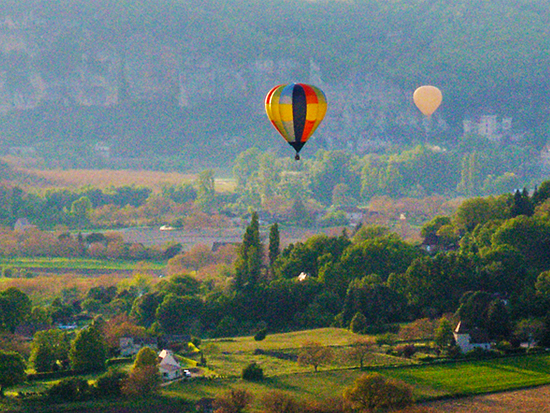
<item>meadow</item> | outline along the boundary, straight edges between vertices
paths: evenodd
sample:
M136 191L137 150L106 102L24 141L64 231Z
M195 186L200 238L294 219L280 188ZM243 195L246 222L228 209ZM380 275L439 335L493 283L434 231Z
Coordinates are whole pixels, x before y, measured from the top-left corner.
M549 355L543 354L480 361L462 361L437 365L404 366L393 368L368 368L363 371L356 368L342 368L313 372L285 374L269 376L262 382L248 382L235 378L220 380L196 380L187 382L175 383L165 388L163 393L170 397L195 401L203 397L214 397L231 389L244 388L260 399L262 395L275 390L287 392L300 399L320 400L340 396L345 388L351 386L355 379L366 373L377 372L383 375L399 379L412 386L414 396L417 401L451 398L470 395L498 392L541 385L550 383ZM260 411L256 403L254 411Z

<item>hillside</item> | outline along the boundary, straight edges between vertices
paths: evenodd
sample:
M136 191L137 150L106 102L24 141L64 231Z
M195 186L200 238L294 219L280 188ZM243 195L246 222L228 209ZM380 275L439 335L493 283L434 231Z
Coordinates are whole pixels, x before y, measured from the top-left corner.
M485 114L512 117L516 133L527 133L530 142L539 147L547 140L549 48L547 33L550 13L547 1L431 1L409 0L386 2L375 0L300 2L285 1L213 0L199 4L180 0L146 0L131 8L114 0L58 2L54 4L45 0L6 1L0 8L0 152L30 146L47 159L60 161L65 167L115 163L184 169L193 167L199 158L201 166L230 162L236 154L252 145L279 150L285 147L263 114L263 97L274 84L301 81L317 84L326 91L331 108L315 139L316 148L343 148L367 152L389 143L406 144L416 140L452 141L462 133L462 119ZM438 84L446 97L431 126L431 136L426 137L421 117L411 103L411 92L422 83ZM95 145L99 142L107 142L108 155ZM173 160L164 166L164 158Z

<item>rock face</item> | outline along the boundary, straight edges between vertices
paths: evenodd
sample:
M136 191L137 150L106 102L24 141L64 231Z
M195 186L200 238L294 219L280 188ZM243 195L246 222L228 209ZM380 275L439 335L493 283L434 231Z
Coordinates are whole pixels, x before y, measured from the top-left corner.
M171 100L182 108L193 110L214 103L229 107L236 104L244 108L243 117L263 115L263 99L270 88L279 83L302 82L315 84L324 90L330 103L327 116L317 133L317 138L328 148L338 147L361 151L386 142L407 139L408 135L422 131L419 114L413 108L409 94L379 74L371 73L359 73L342 81L325 81L325 74L317 61L299 62L295 59L258 56L248 61L221 54L214 47L210 50L195 45L200 39L175 41L157 37L153 30L110 37L66 20L47 21L36 18L15 18L0 15L0 113L32 109L42 105L117 107L125 103L155 100Z

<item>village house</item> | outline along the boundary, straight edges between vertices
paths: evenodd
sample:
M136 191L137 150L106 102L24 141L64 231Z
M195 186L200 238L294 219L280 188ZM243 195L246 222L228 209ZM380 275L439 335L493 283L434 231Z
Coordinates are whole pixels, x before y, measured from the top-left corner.
M491 349L491 345L487 331L484 330L477 327L470 328L461 320L457 325L453 333L457 346L460 348L462 353L466 353L477 348L487 351Z
M182 377L182 369L179 363L175 358L171 351L167 350L162 350L159 354L159 370L164 381L169 381L177 379Z
M30 221L26 218L19 218L14 225L14 230L17 231L24 231L37 228L37 226L30 223Z
M122 337L119 341L119 348L120 356L125 357L129 357L133 356L137 354L141 348L145 347L156 348L157 346L156 340L152 339L146 340L141 338L137 339L133 337Z

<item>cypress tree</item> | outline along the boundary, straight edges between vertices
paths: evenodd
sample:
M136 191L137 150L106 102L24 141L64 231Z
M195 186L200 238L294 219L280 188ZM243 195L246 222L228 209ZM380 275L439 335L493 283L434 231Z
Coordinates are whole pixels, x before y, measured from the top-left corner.
M236 274L236 288L240 290L253 288L259 279L262 261L262 246L260 241L258 213L253 212L250 224L247 227L243 236L243 241L240 247L235 266Z
M279 255L280 251L280 237L278 225L279 224L275 223L270 227L269 242L269 259L270 267L272 267L276 259Z

